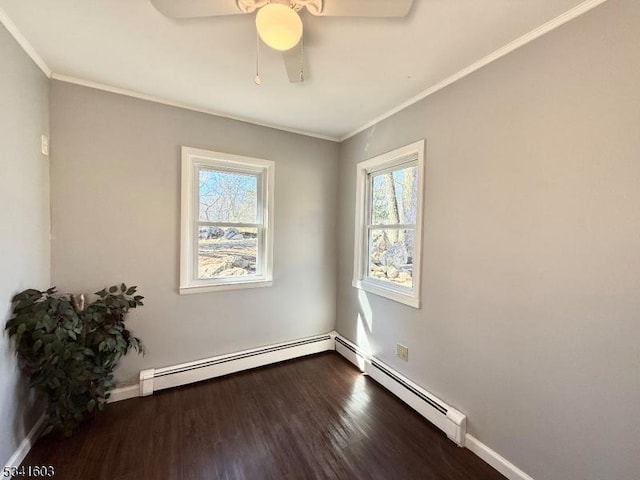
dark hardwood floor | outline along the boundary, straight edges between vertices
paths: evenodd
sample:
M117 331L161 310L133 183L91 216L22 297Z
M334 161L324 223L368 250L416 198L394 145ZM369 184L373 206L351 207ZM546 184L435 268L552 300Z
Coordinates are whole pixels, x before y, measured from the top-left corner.
M108 405L103 413L83 426L75 436L65 439L44 437L36 443L22 465L54 465L56 480L147 480L235 479L260 480L350 479L484 480L505 478L469 451L455 446L445 435L400 401L335 353L325 353L175 389L158 392L151 397L133 399Z

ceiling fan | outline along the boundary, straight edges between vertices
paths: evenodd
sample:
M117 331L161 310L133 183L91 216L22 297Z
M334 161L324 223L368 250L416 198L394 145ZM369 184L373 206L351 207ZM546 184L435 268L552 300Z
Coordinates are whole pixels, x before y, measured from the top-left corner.
M311 14L315 16L372 17L403 17L407 15L414 0L150 0L156 9L169 18L182 19L256 13L256 25L259 37L269 47L281 51L288 77L291 83L304 82L303 40L302 42L303 26L298 12L305 8ZM256 73L256 83L260 83Z

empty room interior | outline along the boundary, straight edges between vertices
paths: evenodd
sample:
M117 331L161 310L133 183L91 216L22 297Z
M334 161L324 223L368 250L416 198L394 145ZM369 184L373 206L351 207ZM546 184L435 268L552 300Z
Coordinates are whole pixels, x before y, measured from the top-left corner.
M0 348L0 463L3 478L130 479L633 480L640 478L640 6L639 0L92 0L0 0L0 308L3 330Z

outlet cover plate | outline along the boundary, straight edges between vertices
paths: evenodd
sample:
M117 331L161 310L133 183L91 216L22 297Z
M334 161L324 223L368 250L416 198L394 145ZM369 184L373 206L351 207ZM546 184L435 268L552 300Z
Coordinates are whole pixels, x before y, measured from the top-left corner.
M396 356L405 361L408 361L408 347L404 345L398 343L396 346Z

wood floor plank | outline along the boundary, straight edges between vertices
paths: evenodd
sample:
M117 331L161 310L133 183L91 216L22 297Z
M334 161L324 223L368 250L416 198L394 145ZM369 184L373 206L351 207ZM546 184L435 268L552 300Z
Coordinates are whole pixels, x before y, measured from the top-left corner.
M133 399L112 404L94 419L85 423L73 437L65 439L52 437L40 439L24 461L23 465L54 465L57 480L154 480L160 478L171 480L371 480L496 480L505 478L466 449L459 449L442 433L406 405L335 353L325 353L157 393L150 397Z

